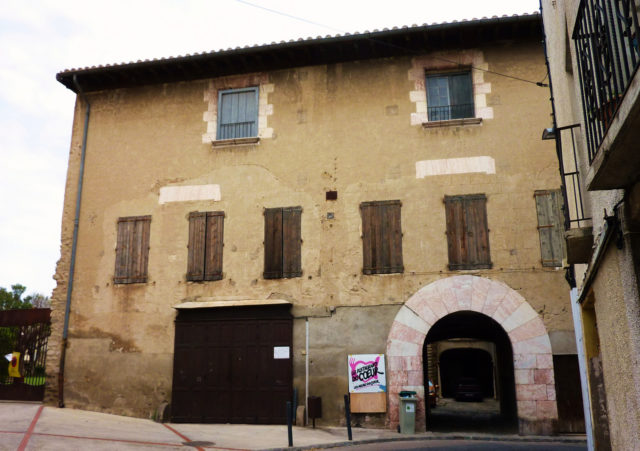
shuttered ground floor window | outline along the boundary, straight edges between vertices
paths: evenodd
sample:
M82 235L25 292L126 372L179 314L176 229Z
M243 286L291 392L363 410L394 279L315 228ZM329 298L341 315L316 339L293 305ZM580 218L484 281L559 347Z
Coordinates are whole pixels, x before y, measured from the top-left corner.
M363 274L378 274L403 273L401 214L401 203L398 199L389 201L362 202L360 206L362 221L363 261Z
M189 216L189 232L187 280L192 281L206 281L221 280L223 277L222 268L224 220L225 214L221 211L213 212L192 212Z
M118 284L135 283L143 283L147 281L147 274L149 247L149 240L151 216L137 216L133 217L123 217L118 219L117 241L115 267L114 283Z
M270 208L264 210L265 224L264 247L264 270L263 277L267 279L290 278L302 276L301 261L301 219L302 207Z
M492 267L489 244L486 208L486 196L482 194L475 194L471 195L445 196L446 221L449 262L449 270L477 269L488 269Z

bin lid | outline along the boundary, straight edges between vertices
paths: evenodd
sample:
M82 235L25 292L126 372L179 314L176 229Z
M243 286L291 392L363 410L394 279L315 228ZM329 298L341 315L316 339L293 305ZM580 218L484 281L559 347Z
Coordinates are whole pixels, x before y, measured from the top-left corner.
M401 391L398 395L402 398L407 397L413 397L418 393L414 391Z

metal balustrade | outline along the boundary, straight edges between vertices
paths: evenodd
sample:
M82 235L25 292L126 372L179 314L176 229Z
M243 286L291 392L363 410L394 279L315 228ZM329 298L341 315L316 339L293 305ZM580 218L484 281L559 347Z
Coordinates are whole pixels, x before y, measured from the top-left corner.
M586 130L584 130L588 148L589 162L593 161L628 86L640 63L638 11L634 0L581 0L573 33L577 56L582 100Z
M450 105L429 107L428 108L428 121L436 121L456 119L472 118L475 117L474 107L473 103L469 104Z

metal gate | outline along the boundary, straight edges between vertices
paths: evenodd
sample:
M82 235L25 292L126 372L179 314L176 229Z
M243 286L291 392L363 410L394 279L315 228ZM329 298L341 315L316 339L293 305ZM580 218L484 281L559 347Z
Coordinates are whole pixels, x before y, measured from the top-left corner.
M179 310L176 322L172 400L172 422L208 423L281 424L286 423L286 403L292 397L292 320L288 305Z
M7 400L17 400L40 401L44 398L45 380L45 363L48 338L50 334L50 309L26 309L24 310L14 310L0 311L0 399Z

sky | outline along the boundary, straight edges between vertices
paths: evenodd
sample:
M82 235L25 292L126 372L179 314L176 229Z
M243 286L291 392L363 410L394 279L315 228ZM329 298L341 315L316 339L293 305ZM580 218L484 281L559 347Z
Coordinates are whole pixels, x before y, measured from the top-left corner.
M75 94L56 81L55 74L66 69L166 57L302 38L368 31L397 26L536 12L539 0L421 0L369 1L355 0L325 0L318 2L283 0L109 0L2 0L0 11L0 209L0 287L8 288L15 283L25 284L28 293L50 295L55 285L53 277L60 254L60 228Z

